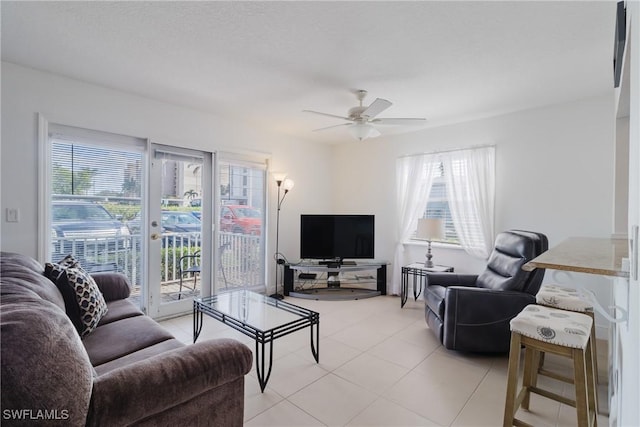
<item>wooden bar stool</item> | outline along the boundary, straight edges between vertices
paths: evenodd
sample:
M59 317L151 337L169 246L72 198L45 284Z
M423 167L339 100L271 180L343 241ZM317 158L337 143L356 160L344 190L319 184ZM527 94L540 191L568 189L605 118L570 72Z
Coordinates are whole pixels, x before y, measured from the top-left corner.
M592 357L594 361L595 371L595 380L597 385L598 381L598 368L594 308L592 303L580 297L579 293L576 289L550 284L543 284L536 295L536 303L542 305L569 311L582 313L591 316L593 323L591 330L591 337ZM543 375L563 381L570 382L567 378L544 368L544 358L541 358L538 371L539 375Z
M592 318L584 314L531 304L527 306L520 314L510 321L511 337L507 389L503 426L531 426L515 417L519 408L529 409L530 392L554 400L575 407L577 411L578 427L597 427L597 402L594 369L591 347L591 338ZM537 363L540 354L550 353L573 359L573 383L575 387L575 401L537 386ZM522 388L517 392L520 355L521 346L525 348L525 355Z

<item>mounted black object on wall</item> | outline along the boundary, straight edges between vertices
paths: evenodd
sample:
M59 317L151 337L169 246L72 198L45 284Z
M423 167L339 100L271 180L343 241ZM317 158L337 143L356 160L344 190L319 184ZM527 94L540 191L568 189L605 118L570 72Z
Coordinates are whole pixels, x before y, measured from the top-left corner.
M622 72L623 62L623 57L626 40L626 9L624 5L624 1L619 1L617 4L616 23L614 45L614 57L613 61L614 75L614 87L619 87Z

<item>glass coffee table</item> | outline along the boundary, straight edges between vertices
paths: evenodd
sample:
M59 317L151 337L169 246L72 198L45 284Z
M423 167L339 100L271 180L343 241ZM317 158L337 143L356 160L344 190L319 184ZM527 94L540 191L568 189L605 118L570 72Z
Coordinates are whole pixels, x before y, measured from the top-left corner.
M279 338L308 327L310 331L310 347L315 360L319 363L319 313L279 300L246 290L238 290L207 297L194 299L194 314L193 318L194 336L193 340L195 344L203 326L203 314L207 315L254 339L255 343L256 370L260 387L263 393L270 376L273 362L273 341Z

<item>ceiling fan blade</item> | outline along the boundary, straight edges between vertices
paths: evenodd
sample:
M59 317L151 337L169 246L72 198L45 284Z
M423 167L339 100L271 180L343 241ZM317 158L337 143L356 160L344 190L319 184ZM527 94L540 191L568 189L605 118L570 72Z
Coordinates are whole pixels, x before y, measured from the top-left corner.
M379 118L369 121L377 125L418 125L426 123L426 118Z
M314 128L313 132L327 130L333 128L339 127L348 126L352 125L354 123L342 123L344 124L335 125L321 128L315 129Z
M309 110L303 110L301 111L306 112L321 115L329 117L341 119L350 121L353 120L347 117L341 116L325 113Z
M367 116L369 119L373 118L391 106L393 104L389 101L381 98L377 98L374 102L368 106L361 114L361 116Z

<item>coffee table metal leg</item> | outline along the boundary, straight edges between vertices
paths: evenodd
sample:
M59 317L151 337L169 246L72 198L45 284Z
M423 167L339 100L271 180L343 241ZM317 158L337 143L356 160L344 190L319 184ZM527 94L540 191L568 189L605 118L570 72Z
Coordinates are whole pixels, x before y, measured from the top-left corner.
M316 323L310 323L310 341L312 354L314 357L317 363L319 363L319 318ZM315 327L315 343L314 340L314 325Z
M401 309L406 304L408 291L408 274L407 270L403 268L402 270L401 279Z
M194 307L193 320L193 342L195 343L201 332L203 325L203 312Z
M256 347L256 372L258 377L259 385L263 393L271 373L273 360L273 333L271 333L268 342L268 343L264 341L264 336L262 342L257 336L255 341ZM265 372L265 345L268 344L269 348L269 353L268 368Z

